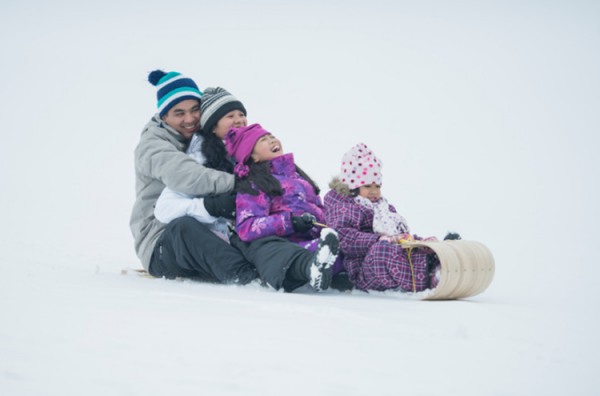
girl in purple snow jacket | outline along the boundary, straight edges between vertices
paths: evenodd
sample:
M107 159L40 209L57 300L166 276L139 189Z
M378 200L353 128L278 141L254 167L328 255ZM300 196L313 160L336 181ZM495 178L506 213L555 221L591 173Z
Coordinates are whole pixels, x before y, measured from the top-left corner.
M397 244L399 240L411 237L409 228L405 220L381 195L381 162L366 145L360 143L343 156L340 175L330 183L331 190L325 197L325 209L326 224L338 232L341 252L344 256L343 265L347 271L351 282L360 290L382 290L399 288L406 291L419 291L436 287L439 281L439 260L430 249L414 248L411 253L412 269L409 262L408 253ZM423 240L416 235L412 235L412 239ZM437 240L434 236L424 240Z
M333 272L333 266L339 252L339 243L336 232L329 229L321 235L321 229L314 223L323 223L325 219L323 207L316 184L295 164L293 154L284 154L280 141L258 124L254 124L246 127L230 128L225 138L225 145L230 155L236 159L238 163L234 169L238 194L236 202L236 229L241 239L246 243L260 238L276 236L286 238L290 241L295 242L318 254L323 248L328 254L327 262L317 263L311 271L318 271L324 276L317 280L317 290L328 288Z
M298 229L293 223L295 217L308 213L314 217L313 222L324 222L324 208L318 195L319 189L309 177L300 168L296 167L292 153L284 154L280 141L257 124L246 128L232 129L226 137L226 144L229 149L232 134L262 134L252 146L253 151L248 160L249 165L239 162L236 169L237 209L236 229L241 239L247 242L266 236L280 236L294 242L313 240L319 237L320 229L316 226Z

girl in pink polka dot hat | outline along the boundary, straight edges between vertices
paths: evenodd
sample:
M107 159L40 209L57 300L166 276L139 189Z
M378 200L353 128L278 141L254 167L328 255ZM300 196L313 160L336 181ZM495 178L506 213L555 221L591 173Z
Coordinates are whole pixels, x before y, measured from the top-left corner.
M382 182L381 174L382 168L382 163L365 144L361 143L353 147L343 156L341 169L339 179L352 190L356 189L362 186L374 184L381 186Z
M397 289L407 291L422 291L428 288L435 288L439 281L439 260L432 250L414 248L411 254L412 270L408 259L408 253L398 245L398 240L412 238L416 240L424 239L416 235L411 235L407 222L381 194L383 162L365 144L359 143L344 154L339 175L328 185L333 189L325 195L325 214L327 225L337 231L340 243L340 250L343 255L343 265L348 274L349 280L360 290L376 290ZM424 240L438 240L434 236Z

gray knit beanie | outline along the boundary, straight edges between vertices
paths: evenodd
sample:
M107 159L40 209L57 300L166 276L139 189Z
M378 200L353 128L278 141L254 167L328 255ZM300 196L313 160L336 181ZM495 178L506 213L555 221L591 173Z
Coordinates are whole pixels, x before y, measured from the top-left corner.
M222 117L231 111L236 110L241 110L246 116L247 113L245 108L242 103L238 100L226 90L220 87L213 88L209 87L204 90L201 103L201 115L200 122L202 130L206 133L211 133L214 127Z

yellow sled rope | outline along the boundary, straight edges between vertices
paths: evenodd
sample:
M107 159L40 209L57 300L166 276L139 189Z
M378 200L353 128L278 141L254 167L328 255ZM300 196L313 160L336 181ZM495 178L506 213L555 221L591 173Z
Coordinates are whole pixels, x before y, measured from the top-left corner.
M413 292L416 292L416 283L415 279L413 266L412 264L411 255L413 247L410 247L406 250L408 250L408 258L411 270L412 281L413 285ZM413 237L409 235L408 239L401 239L397 242L402 243L412 241Z

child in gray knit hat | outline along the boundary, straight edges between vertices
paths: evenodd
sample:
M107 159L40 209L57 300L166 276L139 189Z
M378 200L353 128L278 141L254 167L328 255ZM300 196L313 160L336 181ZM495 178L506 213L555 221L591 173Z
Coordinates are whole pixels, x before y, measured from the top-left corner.
M220 87L212 88L210 87L205 89L202 99L201 108L201 117L200 121L202 130L208 133L215 133L222 141L230 126L241 127L236 125L246 118L247 112L243 104L226 90Z
M201 128L198 132L202 139L202 143L200 147L200 153L205 159L204 166L210 168L230 173L233 173L233 165L224 145L223 140L230 127L235 127L237 128L247 126L246 110L243 104L226 90L220 87L214 88L210 87L205 89L201 105L201 116L200 120Z

